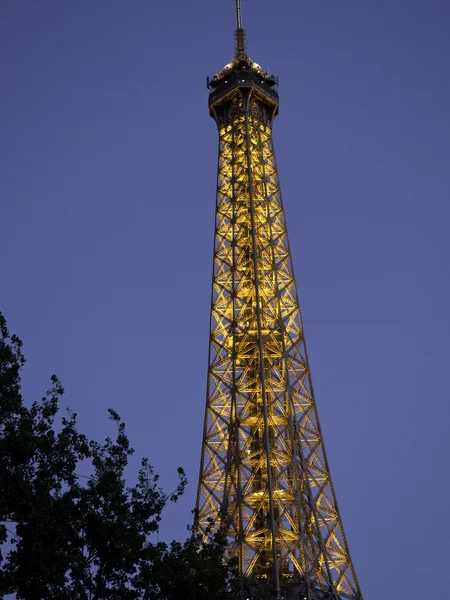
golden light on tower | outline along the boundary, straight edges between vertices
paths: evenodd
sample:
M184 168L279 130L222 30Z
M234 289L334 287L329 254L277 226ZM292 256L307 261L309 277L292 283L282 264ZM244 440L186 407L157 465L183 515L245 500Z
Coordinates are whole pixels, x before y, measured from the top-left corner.
M237 4L236 52L233 61L208 82L210 113L217 123L219 134L219 151L207 398L195 529L207 535L211 522L226 535L229 553L238 558L242 597L301 597L309 600L342 599L362 599L347 544L334 493L315 403L272 140L272 123L278 111L277 81L247 56L239 1Z

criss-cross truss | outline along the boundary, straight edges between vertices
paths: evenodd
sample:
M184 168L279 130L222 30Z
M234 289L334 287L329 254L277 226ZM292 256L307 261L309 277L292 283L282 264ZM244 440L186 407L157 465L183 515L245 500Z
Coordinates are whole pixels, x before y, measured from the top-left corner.
M211 81L210 108L219 128L219 151L207 399L196 522L197 529L207 535L210 528L223 530L227 538L229 553L237 557L241 579L247 585L285 595L294 588L309 600L332 598L362 599L350 557L333 489L314 398L272 141L272 122L278 108L275 80L248 59L238 57Z

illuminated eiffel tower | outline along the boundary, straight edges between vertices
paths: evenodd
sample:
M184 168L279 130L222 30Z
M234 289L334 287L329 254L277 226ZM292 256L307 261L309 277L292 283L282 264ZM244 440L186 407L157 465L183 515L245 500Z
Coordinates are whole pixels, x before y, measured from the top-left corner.
M210 526L226 535L228 553L238 559L240 581L240 598L290 598L313 600L363 600L350 556L333 488L312 386L272 139L272 124L278 110L277 80L247 56L240 1L236 0L235 57L208 82L210 113L218 125L219 150L207 398L195 527L207 537Z

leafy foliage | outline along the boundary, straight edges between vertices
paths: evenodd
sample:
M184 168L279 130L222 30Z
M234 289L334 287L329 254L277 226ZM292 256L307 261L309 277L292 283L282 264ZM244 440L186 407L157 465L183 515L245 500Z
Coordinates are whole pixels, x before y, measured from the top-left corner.
M25 362L22 352L22 343L17 336L10 336L4 316L0 314L0 480L0 595L15 594L18 600L226 600L235 582L234 568L224 560L224 543L218 535L207 544L194 536L181 543L151 543L150 536L158 530L164 508L168 501L176 501L184 491L187 482L183 470L178 468L178 486L172 494L166 495L158 485L158 477L146 458L142 460L135 486L127 486L124 471L133 452L122 421L114 410L108 413L117 428L115 439L108 438L102 443L91 440L77 430L76 414L70 413L58 420L60 398L64 391L58 377L52 376L52 384L45 397L26 408L21 395L20 372ZM80 477L76 470L89 465L90 476Z

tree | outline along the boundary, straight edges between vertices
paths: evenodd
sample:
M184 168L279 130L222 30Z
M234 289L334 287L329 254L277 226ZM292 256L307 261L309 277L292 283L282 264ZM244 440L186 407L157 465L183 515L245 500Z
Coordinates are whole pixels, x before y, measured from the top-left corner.
M149 537L158 530L164 508L169 500L175 502L185 489L186 479L182 468L178 469L179 484L172 494L166 495L158 484L158 477L146 458L142 460L136 483L127 487L124 471L133 452L122 421L112 408L108 414L118 429L115 439L108 438L102 443L91 440L77 430L76 415L71 412L59 419L59 400L64 391L56 376L52 376L52 385L44 397L27 408L21 395L20 372L25 362L20 339L9 335L5 318L0 315L0 595L15 594L19 600L225 600L235 581L233 564L225 562L224 544L218 535L206 544L194 536L184 542L152 543ZM81 465L92 474L80 478Z
M141 589L145 590L142 600L159 600L163 598L169 600L191 599L200 600L226 600L236 595L237 587L237 576L235 560L230 561L226 567L223 563L225 541L219 533L212 537L208 544L204 544L198 536L191 537L183 543L173 541L170 546L163 544L157 544L154 548L154 555L150 561L143 565L139 576Z

